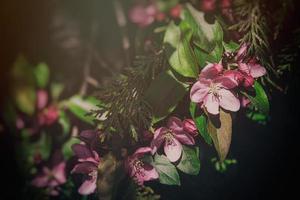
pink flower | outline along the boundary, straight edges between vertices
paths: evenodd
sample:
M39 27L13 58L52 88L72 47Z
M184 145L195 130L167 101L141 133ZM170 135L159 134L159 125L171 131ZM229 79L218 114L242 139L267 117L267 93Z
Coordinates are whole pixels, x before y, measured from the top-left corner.
M150 131L145 131L144 130L143 135L142 141L144 142L148 142L152 141L152 140L154 136L154 134Z
M43 187L47 187L50 193L50 195L58 195L58 186L64 184L66 181L66 175L65 170L66 164L63 160L63 162L61 162L56 165L51 169L47 167L43 167L43 168L42 172L35 177L32 181L31 184L36 187L43 188Z
M145 155L144 154L152 152L150 147L142 147L138 149L137 149L134 154L128 157L125 165L127 169L130 176L134 178L139 185L143 185L144 181L148 181L153 180L158 178L159 176L156 170L153 166L148 163L144 162L141 158Z
M192 119L185 119L183 122L183 126L184 130L194 137L197 136L198 132L198 130L195 123Z
M182 6L179 4L177 4L177 5L170 9L169 14L170 12L170 16L176 19L177 18L179 18L182 10Z
M40 125L48 125L48 126L53 124L58 118L59 114L59 112L56 106L50 105L52 106L50 106L44 110L39 114L38 119Z
M81 144L75 144L71 147L78 159L79 163L75 165L71 172L72 173L76 173L83 174L87 175L84 181L80 187L79 186L78 192L83 195L87 195L95 192L98 173L98 167L100 163L100 158L97 152L93 150L92 150L85 145Z
M221 68L219 64L208 64L201 72L199 79L196 83L192 86L190 94L191 101L197 103L202 103L203 105L209 113L215 115L219 114L219 106L227 110L235 112L240 109L240 100L229 90L237 87L237 82L232 79L225 76L220 76L220 68Z
M45 107L46 107L46 106L48 102L48 95L47 91L43 90L38 90L37 93L37 107L40 111L41 110Z
M151 143L152 153L153 154L155 153L160 146L164 143L164 151L168 159L172 162L176 162L180 157L182 153L182 144L193 145L195 144L194 138L185 131L184 128L182 121L178 118L176 117L172 117L168 119L167 127L162 127L157 129L154 134L154 138Z
M200 6L202 11L207 12L211 12L215 11L216 7L216 0L202 0Z
M146 6L142 5L135 5L129 12L129 19L134 23L141 27L145 27L153 23L158 12L156 7L154 4L150 4Z

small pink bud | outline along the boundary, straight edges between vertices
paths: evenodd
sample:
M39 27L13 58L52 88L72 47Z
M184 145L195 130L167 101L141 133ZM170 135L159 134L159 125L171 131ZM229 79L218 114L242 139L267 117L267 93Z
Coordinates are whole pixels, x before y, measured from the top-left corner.
M182 7L180 4L177 4L177 5L170 9L170 16L176 19L177 18L179 18L181 13Z
M232 0L221 0L221 2L220 7L223 8L230 8L232 4Z
M198 132L198 130L195 123L192 119L187 119L183 120L183 126L184 130L188 132L188 133L194 137L197 136Z
M253 86L254 82L254 78L253 77L249 75L245 75L244 77L244 81L243 86L247 88L248 87L249 87Z
M202 0L200 6L201 10L205 12L211 12L215 11L216 7L216 0Z
M50 106L40 114L38 118L39 118L39 124L42 125L48 125L48 126L52 124L58 119L59 113L58 109L54 106L52 106L54 105Z
M47 104L48 100L48 93L44 90L38 90L37 93L37 108L40 110L44 108Z

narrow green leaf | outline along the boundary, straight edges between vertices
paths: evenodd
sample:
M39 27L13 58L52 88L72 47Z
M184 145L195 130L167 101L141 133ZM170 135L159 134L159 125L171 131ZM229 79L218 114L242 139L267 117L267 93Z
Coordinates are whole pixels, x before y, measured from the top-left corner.
M63 130L63 134L65 135L69 133L71 128L70 120L64 111L60 110L59 115L59 119L58 121L60 125L61 125Z
M210 145L212 144L212 140L210 135L209 134L207 130L207 119L203 112L203 114L197 117L196 114L197 104L193 102L191 102L190 105L190 112L191 116L193 119L201 136L202 136L206 143Z
M183 172L192 175L196 175L199 173L200 169L199 151L199 147L188 147L183 145L182 157L177 167L179 169Z
M160 183L170 185L180 185L180 180L179 175L177 171L175 166L170 162L166 156L156 154L154 158L154 164L155 168L159 174L159 179Z
M246 93L243 93L251 102L258 110L260 112L265 115L268 115L269 113L269 109L270 107L268 98L263 88L259 82L255 81L254 85L255 95L256 96L252 96Z
M228 43L227 43L223 41L223 46L226 52L232 53L238 50L239 46L240 45L236 43L232 41L231 41Z

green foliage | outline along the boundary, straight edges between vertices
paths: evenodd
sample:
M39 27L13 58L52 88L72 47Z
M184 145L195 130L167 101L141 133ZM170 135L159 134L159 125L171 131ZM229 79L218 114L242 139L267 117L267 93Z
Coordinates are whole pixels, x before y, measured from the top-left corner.
M270 106L269 103L268 98L263 88L259 82L255 81L254 85L255 95L256 96L252 96L246 93L243 93L251 102L256 109L262 114L267 115L269 114L269 110Z
M81 120L92 125L94 125L94 117L87 114L89 113L93 110L94 110L98 109L97 105L101 104L100 103L98 100L92 97L84 98L78 95L76 95L72 97L67 101L65 102L65 106L77 117Z
M180 178L175 166L170 162L166 156L156 154L154 158L154 164L155 168L159 174L159 179L160 183L170 185L180 185Z
M222 162L220 161L216 158L212 158L211 161L213 163L215 168L218 172L223 173L227 171L228 167L232 165L237 164L237 160L235 159L226 159Z
M64 111L60 110L59 113L59 117L58 121L61 126L62 126L63 134L65 135L69 133L71 128L71 123L69 118Z
M183 98L186 93L188 89L187 85L177 80L173 73L169 70L170 71L163 72L154 79L145 93L145 98L149 104L152 108L154 119L153 123L154 123L164 118L173 111L176 107L179 101Z
M183 172L192 175L196 175L199 173L200 169L199 151L199 147L188 147L183 145L182 147L183 147L182 155L181 159L179 163L176 167L182 171Z
M51 83L50 86L50 92L51 96L54 101L57 101L63 91L64 87L64 85L59 83Z
M186 7L183 12L183 20L187 22L190 26L192 30L193 34L193 43L197 45L200 49L207 53L209 53L214 50L217 43L222 43L223 39L223 33L222 29L220 25L216 20L214 24L210 24L205 20L204 15L204 13L197 10L190 4L187 4Z
M187 77L192 77L194 78L198 76L199 71L195 57L192 49L190 45L192 34L191 30L188 26L187 28L188 25L184 23L184 21L180 24L180 28L176 26L173 21L172 21L167 28L164 39L164 43L166 43L166 51L168 55L166 55L170 58L168 59L171 67L177 72L181 75Z
M239 49L240 45L232 41L231 41L228 43L227 43L223 41L223 46L225 50L225 52L233 53Z
M207 130L207 119L204 113L200 114L202 115L196 116L197 106L197 104L193 102L190 103L190 108L189 108L191 116L195 123L197 127L198 131L203 138L207 144L211 145L212 143L211 137L210 136Z
M37 87L40 88L45 88L47 85L49 81L50 72L49 71L48 66L44 63L39 63L34 69L34 73L36 81Z
M65 159L68 159L74 155L74 154L71 147L72 147L73 144L77 144L81 142L80 141L79 139L75 137L72 137L68 139L68 141L63 144L62 148L62 152L64 156Z
M178 4L179 0L159 0L155 1L155 2L157 6L160 11L165 12L169 10L173 7Z

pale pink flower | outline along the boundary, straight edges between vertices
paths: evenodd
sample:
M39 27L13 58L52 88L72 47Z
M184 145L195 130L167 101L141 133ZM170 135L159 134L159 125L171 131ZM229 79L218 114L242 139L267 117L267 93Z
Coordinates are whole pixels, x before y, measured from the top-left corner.
M100 158L97 152L93 150L90 149L90 148L83 144L75 144L71 147L77 157L79 162L79 163L75 165L71 172L72 173L77 173L86 175L85 179L80 187L79 186L78 192L83 195L88 195L95 192L96 188L96 184L98 175L98 167L100 163Z
M209 113L215 115L219 114L219 107L222 107L223 109L235 112L240 109L240 100L229 90L234 88L238 85L237 82L232 79L222 75L220 75L220 68L221 70L220 64L208 64L201 72L199 79L196 83L192 86L190 94L191 101L197 103L202 104Z
M139 185L143 185L144 182L147 181L153 180L158 178L159 176L155 168L150 164L142 160L142 158L144 155L144 154L152 152L150 147L142 147L138 149L137 149L134 154L128 157L125 164L126 168L127 169L130 176L134 178Z
M184 129L183 123L179 118L175 117L170 117L167 123L167 127L162 127L157 129L154 134L154 138L151 143L152 153L153 155L163 143L164 147L164 152L169 160L172 162L176 162L180 157L182 153L182 144L193 145L195 144L194 138L190 135Z
M145 27L153 23L158 12L158 11L155 5L154 4L144 5L138 5L140 4L136 5L129 11L129 19L134 23L141 27Z
M47 91L40 89L39 91L38 89L36 96L37 94L37 108L40 110L46 107L46 106L48 102L48 95Z
M47 188L49 191L50 195L58 195L58 186L64 184L66 181L66 175L65 171L66 163L63 161L59 163L52 168L51 169L45 166L44 168L43 166L42 172L37 175L32 181L31 184L36 187L42 188L47 187Z

